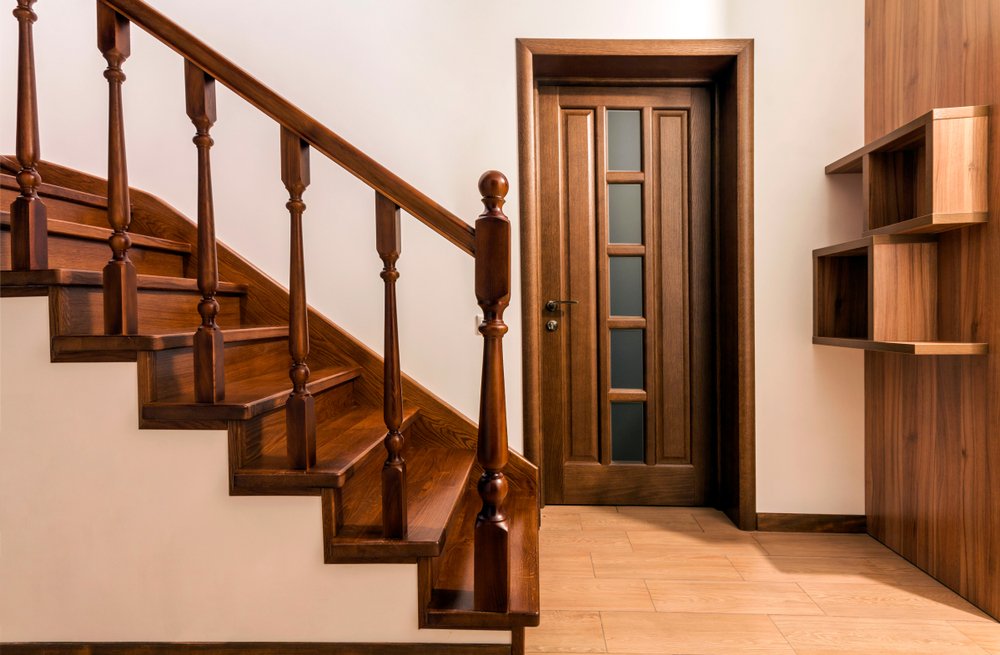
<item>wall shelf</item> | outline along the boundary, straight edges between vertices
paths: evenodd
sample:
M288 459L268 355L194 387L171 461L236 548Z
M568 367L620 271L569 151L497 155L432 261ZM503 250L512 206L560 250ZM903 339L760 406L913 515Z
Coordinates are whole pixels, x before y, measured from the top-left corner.
M814 336L813 344L843 347L884 352L891 352L915 355L987 355L989 350L987 343L941 342L926 342L878 341L863 339L850 339Z
M987 165L989 106L936 108L825 167L826 174L862 174L864 199L863 239L814 250L814 344L917 355L988 355L989 344L955 341L962 329L949 322L939 331L938 233L986 223L988 214Z
M987 154L989 110L988 105L935 109L827 166L826 174L862 174L865 199L864 212L864 234L912 234L933 233L973 226L987 222Z
M938 296L937 241L934 235L870 235L862 239L814 250L814 344L918 355L983 355L988 353L988 344L938 340Z

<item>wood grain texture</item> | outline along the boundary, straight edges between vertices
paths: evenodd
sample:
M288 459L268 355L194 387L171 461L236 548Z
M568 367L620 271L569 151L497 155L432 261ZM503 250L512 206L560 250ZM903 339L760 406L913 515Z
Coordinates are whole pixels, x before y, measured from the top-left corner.
M911 358L889 353L866 353L866 508L870 533L996 618L1000 616L1000 560L994 554L1000 539L1000 452L1000 358L996 353L974 358ZM995 65L1000 47L1000 8L994 0L869 0L866 4L865 138L872 141L935 107L1000 104L1000 69ZM991 173L987 181L988 224L940 234L938 238L939 330L941 339L1000 344L1000 286L995 283L994 261L1000 253L1000 176ZM1000 130L990 129L987 156L993 167L1000 159Z
M832 533L866 533L866 524L864 515L801 514L781 513L758 513L757 520L757 529L761 531L780 532L809 532Z
M103 643L92 642L60 643L11 643L3 644L4 653L12 655L171 655L175 653L192 653L200 655L467 655L513 655L510 646L499 644L372 643L276 642L187 643L173 642L125 642Z

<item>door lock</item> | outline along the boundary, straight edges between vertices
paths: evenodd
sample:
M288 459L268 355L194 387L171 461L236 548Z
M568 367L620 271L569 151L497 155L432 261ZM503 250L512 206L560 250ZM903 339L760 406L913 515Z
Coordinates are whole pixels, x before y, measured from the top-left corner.
M550 320L546 322L545 327L547 331L552 332L556 331L558 328L558 321L554 320Z
M559 305L567 304L566 305L578 304L579 301L575 300L553 300L548 300L545 304L545 309L550 312L557 312Z

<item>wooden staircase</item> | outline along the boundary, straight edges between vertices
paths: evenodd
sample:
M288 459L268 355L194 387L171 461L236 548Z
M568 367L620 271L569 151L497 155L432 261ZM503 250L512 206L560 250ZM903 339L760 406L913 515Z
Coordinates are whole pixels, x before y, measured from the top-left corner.
M496 171L484 175L479 184L486 210L472 227L451 214L138 0L97 0L99 44L109 62L109 174L106 180L40 160L32 42L33 0L19 0L15 13L20 25L17 156L0 159L2 222L0 289L3 296L48 296L52 362L137 361L140 428L227 429L231 495L308 495L321 497L325 561L331 563L401 562L418 564L419 625L427 628L511 630L513 654L523 651L523 629L538 624L538 505L536 468L507 447L501 343L510 282L509 224L501 209L507 181ZM476 258L476 293L485 315L482 407L478 426L400 372L395 303L400 206ZM306 305L301 223L311 147L316 149L376 189L377 246L386 287L386 355L383 359ZM292 239L291 290L287 291L215 238L209 153L216 78L280 123L282 136L282 178L288 188ZM127 185L121 103L124 64L132 21L185 57L188 112L196 129L199 217L194 223L161 200Z

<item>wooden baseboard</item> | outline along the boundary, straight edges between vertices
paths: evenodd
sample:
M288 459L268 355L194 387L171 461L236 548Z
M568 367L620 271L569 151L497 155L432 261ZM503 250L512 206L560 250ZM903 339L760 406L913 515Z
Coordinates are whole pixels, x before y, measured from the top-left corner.
M757 530L762 531L786 532L843 533L866 533L866 517L861 515L809 514L780 513L757 513Z
M5 655L169 655L177 653L192 653L200 655L467 655L511 655L511 646L502 644L429 644L391 643L385 644L363 643L293 643L289 642L245 643L178 643L156 642L74 642L42 643L0 643L0 651Z

